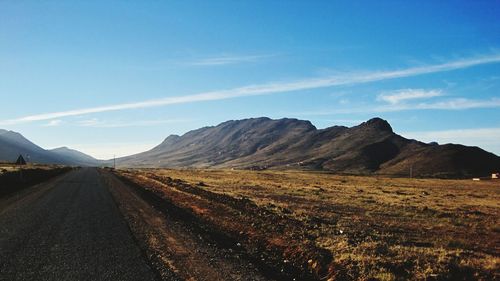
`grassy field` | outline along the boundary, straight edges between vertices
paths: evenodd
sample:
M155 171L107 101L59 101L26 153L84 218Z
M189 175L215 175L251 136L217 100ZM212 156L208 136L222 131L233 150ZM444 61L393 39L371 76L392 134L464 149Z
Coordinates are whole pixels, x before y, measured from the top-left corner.
M287 239L286 243L302 245L304 241L294 241L302 238L313 244L313 249L325 250L331 253L327 273L330 280L358 279L363 280L404 280L408 279L447 280L490 280L499 278L500 244L500 181L449 180L343 176L322 173L290 171L182 170L157 169L153 170L129 170L122 173L160 182L160 187L166 190L179 183L212 193L222 195L222 199L197 192L196 198L179 197L182 207L190 209L202 216L216 216L209 210L217 205L206 204L202 209L198 203L199 197L216 198L221 204L232 198L248 201L275 217L288 219L287 225L299 225L275 232ZM233 219L241 221L241 230L252 216L244 216L236 211ZM232 227L221 221L212 221L216 224L223 225L230 231ZM225 220L231 220L231 211L227 211ZM302 232L300 235L288 235L290 232ZM268 228L269 236L275 229ZM240 233L256 231L245 229Z
M4 173L13 172L15 172L21 170L21 169L26 170L38 169L43 170L50 170L63 167L65 167L61 165L57 165L37 164L32 164L32 163L25 165L18 165L10 163L0 163L0 175Z

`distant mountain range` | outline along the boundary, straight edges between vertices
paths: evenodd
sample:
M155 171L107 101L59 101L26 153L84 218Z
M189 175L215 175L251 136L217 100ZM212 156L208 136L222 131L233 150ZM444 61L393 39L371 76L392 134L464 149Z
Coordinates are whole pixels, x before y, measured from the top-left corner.
M296 169L319 170L350 174L378 174L400 176L409 176L410 172L417 177L461 177L484 176L500 169L500 157L479 148L453 144L439 145L435 143L429 144L405 138L394 133L389 123L383 119L375 118L354 127L335 126L324 129L317 129L308 121L287 118L276 120L262 117L225 122L213 127L206 127L191 131L181 136L171 135L160 144L149 151L116 159L117 167L224 168L253 169ZM46 150L34 144L18 133L10 131L0 130L0 160L15 161L19 154L29 155L32 162L52 163L85 166L112 165L112 161L100 161L82 153L65 147L51 150Z
M82 166L96 166L100 164L100 161L92 157L77 151L64 147L48 150L42 148L33 143L17 132L9 131L0 129L0 161L7 162L15 162L19 155L23 155L24 159L30 162L48 164L56 164Z
M428 144L414 140L407 139L394 133L389 123L383 119L375 118L354 127L335 126L318 130L308 121L289 119L252 118L225 122L213 127L206 127L188 132L182 136L172 135L168 137L159 145L148 151L134 155L117 159L117 166L138 167L187 167L204 168L281 169L294 168L329 171L352 174L378 174L408 176L411 171L414 176L423 177L463 177L487 175L500 169L500 157L479 148L453 144L439 145L435 143Z

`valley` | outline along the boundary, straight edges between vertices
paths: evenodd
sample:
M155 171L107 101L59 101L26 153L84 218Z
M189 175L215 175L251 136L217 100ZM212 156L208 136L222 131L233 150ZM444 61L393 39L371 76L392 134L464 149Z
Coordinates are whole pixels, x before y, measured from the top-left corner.
M0 1L0 270L1 281L500 281L500 1L359 1L337 0L250 1L246 0L190 1L25 1Z

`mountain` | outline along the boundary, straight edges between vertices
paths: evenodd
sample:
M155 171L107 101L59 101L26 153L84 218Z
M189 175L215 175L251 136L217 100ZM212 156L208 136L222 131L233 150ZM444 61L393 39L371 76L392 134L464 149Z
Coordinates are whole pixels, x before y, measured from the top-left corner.
M72 165L83 166L94 166L99 164L99 161L89 156L77 151L66 148L61 148L53 150L46 150L33 143L20 134L16 132L0 129L0 161L5 162L14 162L21 153L27 161L35 163Z
M76 150L65 147L59 147L61 148L57 148L49 150L51 153L59 155L61 157L66 159L75 165L84 166L95 166L99 165L99 160L96 159L88 155Z
M273 168L277 169L290 168L321 170L352 174L379 174L407 176L411 167L413 175L423 177L459 177L482 176L500 169L500 157L479 148L453 144L439 145L435 143L428 144L414 140L407 139L395 133L388 122L379 118L374 118L354 127L335 126L318 130L308 121L287 118L274 120L265 117L228 121L212 127L206 127L191 131L181 136L171 135L160 144L151 150L134 155L117 159L117 166L140 167L165 167L228 168L259 169Z
M12 131L0 130L0 160L8 162L14 162L21 153L26 158L27 155L29 155L29 161L40 163L59 163L60 159L55 155L53 155L25 138L21 134Z

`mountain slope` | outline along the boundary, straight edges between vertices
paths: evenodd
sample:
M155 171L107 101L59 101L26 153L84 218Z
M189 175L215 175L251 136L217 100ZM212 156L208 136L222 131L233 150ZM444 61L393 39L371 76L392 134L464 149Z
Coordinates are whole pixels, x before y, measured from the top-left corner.
M87 166L95 166L99 165L99 160L96 159L90 156L79 151L75 150L65 147L59 147L61 148L57 148L49 150L50 153L56 154L70 162L74 165Z
M21 154L31 162L42 163L60 163L61 159L57 155L53 155L25 138L21 134L12 131L0 130L0 160L8 162L14 162L20 154Z
M446 144L444 145L428 145L423 148L417 149L408 155L403 154L382 165L380 172L387 174L408 174L409 167L411 166L414 174L424 176L435 176L446 177L447 175L464 176L486 176L493 172L500 170L499 157L491 153L485 151L477 147L471 147L455 144Z
M0 129L0 161L7 162L15 162L17 158L21 153L29 162L49 164L77 165L82 166L93 166L98 164L97 160L89 156L79 152L68 149L45 150L33 143L17 132L9 131Z
M243 121L227 121L215 127L207 127L189 132L182 136L170 136L161 144L147 152L132 156L118 159L121 165L139 165L178 166L209 167L221 164L225 162L255 154L263 148L272 148L279 149L279 145L286 145L290 142L300 141L301 136L317 129L309 122L291 119L272 120L268 118L256 118Z
M118 166L141 167L179 167L248 168L254 169L271 168L294 168L324 170L342 173L369 174L408 175L411 166L414 176L462 177L486 175L493 171L500 169L500 157L478 148L452 144L442 145L427 144L404 138L394 133L389 123L379 118L374 118L357 126L351 127L335 126L320 130L316 129L309 121L290 119L251 118L242 120L228 121L213 127L207 127L189 132L182 136L172 135L152 150L134 155L117 159Z

